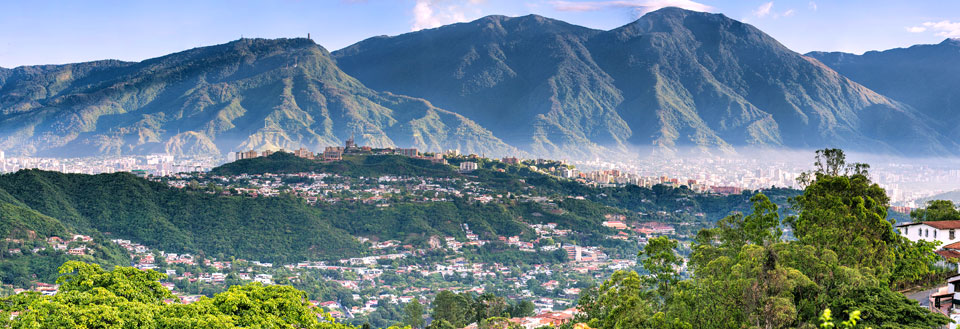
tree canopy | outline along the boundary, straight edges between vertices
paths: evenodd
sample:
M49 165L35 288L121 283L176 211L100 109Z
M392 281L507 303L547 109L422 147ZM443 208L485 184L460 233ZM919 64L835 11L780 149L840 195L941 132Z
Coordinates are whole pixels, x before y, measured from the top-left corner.
M797 214L782 220L777 206L762 194L754 195L752 214L735 213L718 222L717 227L699 231L687 264L693 275L686 280L674 280L679 263L672 262L671 251L677 245L664 238L653 238L640 254L641 262L649 274L642 276L634 272L618 272L602 285L581 295L580 306L584 312L580 320L595 328L815 328L823 325L836 326L827 309L851 316L838 327L867 326L877 328L925 328L938 327L950 322L945 316L931 312L890 288L898 283L914 280L934 270L934 245L926 242L912 242L896 234L887 216L888 200L884 190L870 181L864 164L847 165L841 150L822 150L817 152L816 171L800 176L807 188L793 200L792 209ZM784 226L793 230L797 240L781 241Z
M11 328L205 328L303 328L326 329L355 329L354 327L338 323L318 309L311 306L304 298L304 293L288 286L265 286L257 283L230 287L228 291L184 305L158 282L164 275L151 270L145 271L129 267L117 267L110 271L105 271L98 265L72 261L61 266L60 289L56 295L48 297L34 294L18 295L0 300L0 309L9 312L21 312L18 316L4 325Z

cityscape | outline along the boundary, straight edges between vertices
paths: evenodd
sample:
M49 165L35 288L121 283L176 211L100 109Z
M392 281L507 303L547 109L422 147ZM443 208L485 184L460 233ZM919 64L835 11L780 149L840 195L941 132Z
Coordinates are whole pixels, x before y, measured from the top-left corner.
M960 329L960 43L960 1L689 0L109 1L0 1L0 329L761 329Z

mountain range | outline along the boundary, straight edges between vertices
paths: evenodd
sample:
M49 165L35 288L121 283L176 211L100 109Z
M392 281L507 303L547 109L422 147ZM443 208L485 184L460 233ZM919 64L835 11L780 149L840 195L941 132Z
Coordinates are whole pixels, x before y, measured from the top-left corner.
M317 150L355 135L358 143L383 147L415 147L432 152L449 149L492 155L524 154L557 157L578 157L623 154L644 146L667 154L687 148L703 152L732 152L741 147L809 148L838 147L862 151L908 155L958 154L957 132L936 105L923 105L924 96L908 97L840 67L825 54L797 54L753 26L719 15L664 7L629 24L606 32L534 15L519 17L491 16L472 21L394 36L373 37L332 53L308 39L244 39L220 45L198 48L140 62L107 61L0 69L0 148L15 154L62 156L167 152L174 154L217 154L248 149L307 148Z
M838 72L871 89L911 106L928 115L932 120L932 125L939 129L947 137L954 140L960 139L960 73L960 39L947 39L938 44L920 45L883 51L871 51L860 55L838 52L811 52L806 55L815 58Z
M25 67L0 71L0 148L27 154L70 156L166 152L174 154L213 154L250 149L266 149L307 147L315 150L327 145L340 145L353 134L365 145L377 147L411 146L426 149L459 149L476 153L513 150L488 131L461 115L435 107L425 100L371 90L338 69L325 49L308 39L245 39L221 45L194 49L136 63L105 61L75 64Z

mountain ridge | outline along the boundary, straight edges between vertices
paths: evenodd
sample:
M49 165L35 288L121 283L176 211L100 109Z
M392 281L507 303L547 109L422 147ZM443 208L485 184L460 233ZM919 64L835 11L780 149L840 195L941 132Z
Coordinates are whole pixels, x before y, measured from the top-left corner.
M960 40L948 38L937 44L925 44L879 51L868 51L861 55L839 52L813 52L806 54L815 58L839 72L862 84L916 108L930 117L932 123L945 133L947 137L955 139L960 138L960 130L955 124L960 118L960 97L955 93L960 84Z
M427 150L461 149L466 152L509 152L513 149L465 117L436 107L424 100L371 90L338 69L326 50L306 38L293 39L243 39L220 45L197 48L139 62L103 61L43 67L26 67L0 82L0 131L0 147L28 154L69 154L79 149L94 149L93 153L119 154L161 152L180 154L219 154L246 149L283 148L293 149L302 146L320 150L324 145L338 145L354 132L361 143L385 147L417 147Z
M754 26L720 15L665 7L608 32L535 15L516 17L493 15L467 22L393 36L376 36L331 53L308 39L242 39L225 44L196 48L138 62L107 60L72 64L31 66L0 70L0 148L12 154L55 156L162 153L218 155L248 149L321 149L357 134L358 143L379 147L415 147L428 151L458 149L465 153L577 158L631 154L636 147L652 147L655 153L668 154L687 148L706 153L731 153L742 147L803 148L840 147L852 150L908 155L956 154L960 147L952 137L960 133L936 122L930 110L860 84L818 59L793 52Z
M812 59L793 52L757 28L721 15L666 7L610 31L568 26L558 32L545 28L532 35L522 26L529 21L558 26L557 20L520 17L487 16L474 21L393 36L371 38L332 53L339 66L368 85L427 99L442 107L454 109L477 121L511 144L549 157L557 153L590 156L635 146L648 146L668 151L690 146L703 151L734 152L736 148L756 146L798 148L834 147L895 153L956 153L958 146L928 126L922 113L864 87ZM904 130L891 133L883 129L896 124ZM494 126L506 116L513 125ZM532 127L517 135L517 126ZM390 61L378 60L389 54Z

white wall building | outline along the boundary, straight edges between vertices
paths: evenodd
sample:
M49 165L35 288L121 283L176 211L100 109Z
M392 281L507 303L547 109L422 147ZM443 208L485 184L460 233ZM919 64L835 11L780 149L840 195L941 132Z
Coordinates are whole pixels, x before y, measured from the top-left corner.
M459 166L460 170L460 171L465 172L473 171L478 169L478 167L477 163L473 162L461 162Z
M927 241L941 241L940 248L960 241L960 221L929 221L920 223L907 223L896 226L899 233L912 241L924 240Z

